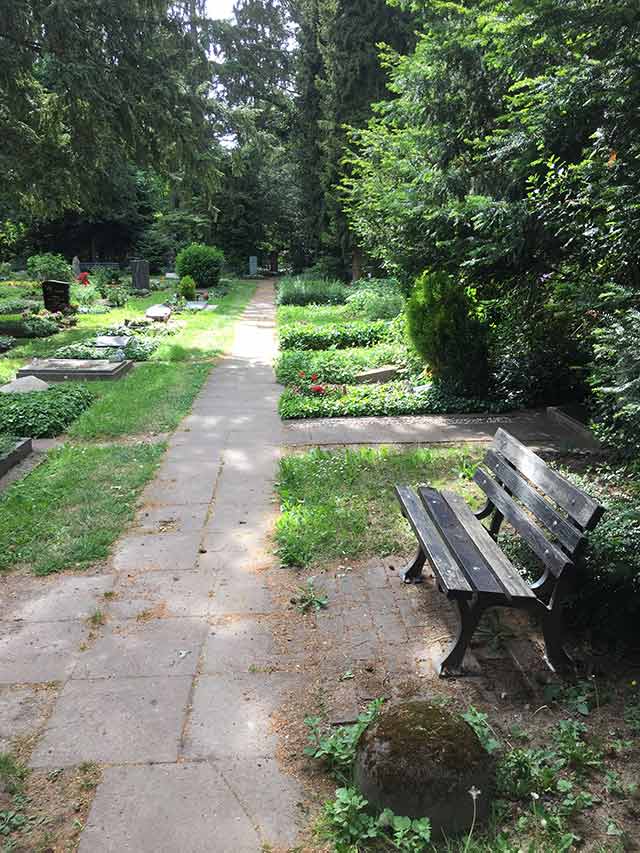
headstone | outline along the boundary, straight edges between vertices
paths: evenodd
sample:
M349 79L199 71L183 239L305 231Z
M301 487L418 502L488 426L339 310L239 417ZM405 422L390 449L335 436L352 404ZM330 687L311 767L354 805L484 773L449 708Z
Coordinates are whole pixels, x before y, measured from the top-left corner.
M136 290L149 290L150 286L149 265L148 261L142 260L133 260L131 263L131 268L133 288Z
M81 264L79 259L77 255L72 258L72 268L74 279L78 279L77 278L81 271Z
M433 388L433 383L429 383L417 386L414 386L412 390L416 394L425 393L429 391Z
M197 311L201 311L207 307L207 303L202 301L189 301L185 303L184 307L186 310Z
M179 277L176 273L170 272L169 272L165 274L165 279L175 280L179 279Z
M131 339L131 336L117 335L101 335L96 338L95 345L98 348L110 347L121 348L125 348Z
M34 376L26 376L14 380L0 387L0 393L26 393L42 391L46 391L49 387L48 383Z
M146 318L159 322L168 322L172 312L170 307L162 304L156 304L147 309L145 313Z
M258 267L258 258L255 256L250 256L249 261L249 275L253 276L257 275Z
M96 360L50 358L52 359L36 359L18 370L18 377L34 376L51 382L73 380L79 381L110 380L119 379L133 367L133 361L129 360L114 362L102 359Z
M394 365L385 365L378 368L364 370L355 375L355 384L373 384L384 383L398 379L398 368Z
M70 308L70 286L69 282L65 282L53 280L45 280L42 284L44 303L46 310L53 313L58 312L64 312Z

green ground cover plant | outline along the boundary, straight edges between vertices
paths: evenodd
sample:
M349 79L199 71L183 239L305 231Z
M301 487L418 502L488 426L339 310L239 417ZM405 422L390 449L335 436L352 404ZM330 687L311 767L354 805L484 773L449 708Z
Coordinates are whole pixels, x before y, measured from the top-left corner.
M278 283L276 304L281 305L301 306L314 305L343 305L347 300L350 288L344 283L337 280L315 279L308 279L304 277L285 277Z
M110 547L126 523L133 519L138 493L153 474L164 451L163 445L95 447L65 446L51 452L47 460L23 480L12 485L0 496L0 572L20 567L41 575L71 568L82 568L107 557Z
M331 325L327 324L319 327L314 327L299 325L282 327L279 332L280 346L282 350L296 349L301 350L322 350L369 346L382 342L389 336L389 322L382 320L374 321L355 321Z
M405 451L386 448L334 452L318 450L286 456L281 460L277 488L282 510L276 526L276 540L279 558L284 565L302 567L324 565L330 560L407 553L415 546L415 538L398 510L393 488L399 482L414 484L429 482L440 488L451 488L479 503L479 494L463 475L468 466L478 461L479 455L475 448L425 449Z
M279 307L276 314L278 327L282 329L288 326L294 326L301 323L307 326L322 326L330 324L337 324L353 320L351 309L346 305L323 305L310 307L304 306L294 306L288 305Z
M303 389L287 388L279 400L279 412L282 419L340 417L354 417L404 415L431 415L464 412L468 413L499 412L507 411L510 407L503 402L477 398L467 398L451 392L441 385L434 383L424 390L416 392L403 381L396 381L380 384L336 386L311 386Z
M87 385L75 383L63 383L51 386L47 391L4 394L0 395L0 433L5 433L36 438L56 436L63 432L79 415L91 406L94 400L94 393Z
M280 384L291 386L301 385L301 379L309 378L315 375L319 384L353 384L357 373L366 369L380 367L384 365L396 365L408 373L419 373L423 368L422 362L416 363L405 346L394 342L378 344L370 347L352 348L345 350L312 351L308 350L286 350L280 353L275 364L276 377Z

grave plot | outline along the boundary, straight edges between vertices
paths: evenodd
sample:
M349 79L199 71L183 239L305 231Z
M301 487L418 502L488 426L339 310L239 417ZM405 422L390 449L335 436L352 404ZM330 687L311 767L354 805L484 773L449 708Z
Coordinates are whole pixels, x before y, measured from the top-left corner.
M18 370L18 378L32 376L50 382L83 381L116 380L127 374L133 365L133 361L127 359L117 362L109 361L105 359L83 359L50 358L46 359L36 359Z

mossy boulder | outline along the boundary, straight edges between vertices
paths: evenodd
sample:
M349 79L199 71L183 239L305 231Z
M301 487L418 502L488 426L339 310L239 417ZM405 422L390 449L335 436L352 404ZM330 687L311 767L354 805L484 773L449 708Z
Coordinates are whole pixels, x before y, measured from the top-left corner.
M473 819L473 799L469 792L472 788L481 792L476 798L477 822L484 820L488 815L493 787L494 770L493 763L472 728L458 715L425 700L413 700L395 703L384 708L375 724L364 733L358 745L355 767L355 782L362 793L372 805L380 809L390 808L397 814L418 818L429 817L434 841L468 831Z

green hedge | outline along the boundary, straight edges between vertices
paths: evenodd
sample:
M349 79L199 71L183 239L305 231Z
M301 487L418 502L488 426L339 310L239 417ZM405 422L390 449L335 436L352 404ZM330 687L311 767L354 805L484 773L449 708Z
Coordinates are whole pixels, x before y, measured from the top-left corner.
M395 343L383 343L371 347L342 350L313 351L309 350L286 350L279 355L275 365L277 381L284 385L299 385L302 371L308 378L317 373L317 381L321 383L340 384L353 384L357 373L363 370L391 364L399 366L403 372L418 374L423 366L409 352L405 346Z
M507 411L509 407L504 402L462 397L450 393L440 386L434 385L428 390L415 394L408 389L405 382L399 381L390 383L341 387L327 386L322 393L300 392L293 389L286 389L279 400L279 412L282 419L383 416L388 415L431 415L455 413L496 413Z
M176 273L182 278L189 276L193 278L198 288L207 289L214 289L219 283L221 270L224 262L224 254L221 249L203 244L193 243L182 249L176 257Z
M365 321L322 326L324 327L297 326L285 327L279 331L280 347L283 350L314 350L343 349L353 347L366 347L382 342L388 334L389 323L382 320L369 322Z
M94 393L86 386L61 384L44 391L25 393L16 393L0 394L0 433L8 433L21 436L38 438L55 436L59 434L86 409L90 406L94 399Z

